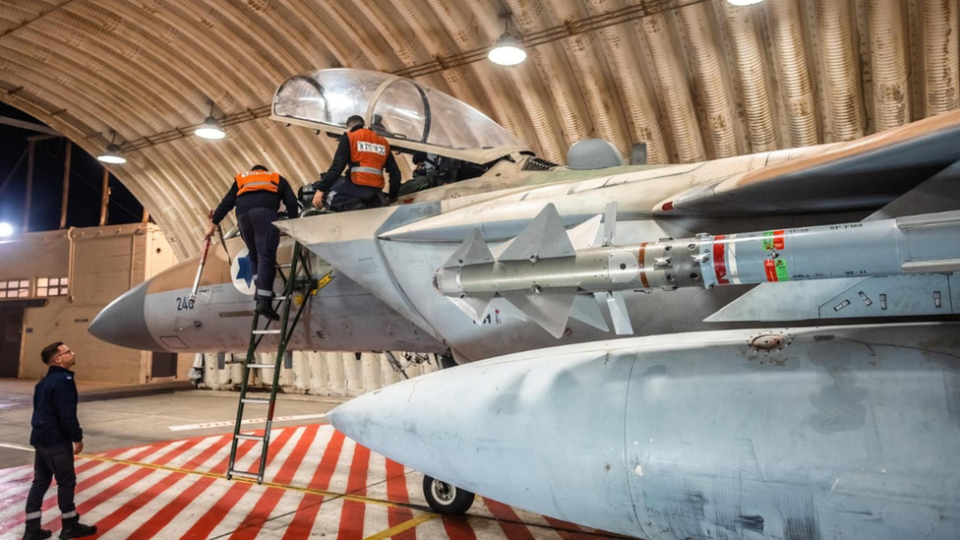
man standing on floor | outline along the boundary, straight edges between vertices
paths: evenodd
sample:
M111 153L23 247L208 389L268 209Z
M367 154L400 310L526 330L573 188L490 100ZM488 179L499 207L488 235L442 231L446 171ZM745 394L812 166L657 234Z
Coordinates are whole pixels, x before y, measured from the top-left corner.
M39 381L35 388L33 403L32 429L30 443L35 449L34 477L26 503L26 527L23 540L44 540L51 537L52 532L41 528L41 512L44 496L54 477L57 481L58 503L62 519L62 531L59 538L64 540L96 535L97 527L80 524L74 501L76 478L73 456L83 451L83 433L77 416L78 396L74 374L70 369L76 362L76 355L60 341L43 348L41 359L50 367L45 377Z
M248 249L249 258L256 280L256 311L261 315L275 321L281 318L272 305L274 295L273 288L276 271L276 256L281 232L272 223L278 220L279 203L284 202L287 215L291 219L297 217L299 208L296 195L283 177L261 165L254 165L250 170L236 175L230 189L214 212L205 234L209 238L215 231L217 226L235 206L242 239Z

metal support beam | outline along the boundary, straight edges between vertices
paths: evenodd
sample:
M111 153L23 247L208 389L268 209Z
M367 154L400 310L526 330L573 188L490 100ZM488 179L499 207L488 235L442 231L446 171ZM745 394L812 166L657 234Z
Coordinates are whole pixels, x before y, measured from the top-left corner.
M70 175L72 151L72 144L70 140L66 140L63 174L63 181L62 198L60 222L59 229L65 229L66 227L69 192Z
M29 224L31 201L31 196L33 179L35 155L35 148L36 142L31 139L28 143L28 158L26 192L25 197L22 232L25 233L29 231Z
M108 169L104 166L102 188L101 209L99 222L99 226L102 227L106 225L110 192L109 185L109 177L110 173Z
M16 127L59 137L61 136L58 132L44 125L15 119L10 117L0 116L0 124L4 124Z

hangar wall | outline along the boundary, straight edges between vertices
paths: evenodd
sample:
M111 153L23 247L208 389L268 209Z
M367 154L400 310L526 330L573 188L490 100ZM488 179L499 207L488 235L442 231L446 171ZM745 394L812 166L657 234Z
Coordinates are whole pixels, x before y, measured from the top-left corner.
M154 353L129 350L102 342L86 332L89 323L106 305L129 289L176 263L175 254L159 227L153 224L134 224L22 234L0 241L0 282L11 280L27 281L26 294L20 293L14 298L0 298L0 309L21 300L46 298L47 304L42 307L27 307L24 314L20 357L19 378L38 379L47 371L39 356L43 347L55 341L64 341L78 354L78 363L74 369L83 380L123 384L147 383L152 379ZM176 378L186 379L193 359L192 355L180 355L176 362ZM65 279L66 287L50 287L52 279Z

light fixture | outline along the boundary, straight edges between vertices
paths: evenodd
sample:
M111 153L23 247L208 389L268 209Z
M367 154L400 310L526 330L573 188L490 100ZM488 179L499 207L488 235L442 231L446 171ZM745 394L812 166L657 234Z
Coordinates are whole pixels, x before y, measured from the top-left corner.
M127 160L121 153L120 147L115 142L116 133L111 130L111 141L107 146L105 152L97 157L98 161L111 164L124 164Z
M747 6L757 4L762 2L765 0L727 0L728 3L734 6Z
M513 66L521 63L526 59L527 55L520 41L515 35L511 34L509 29L510 13L504 15L506 22L506 28L504 33L498 40L494 47L488 52L488 59L496 64L504 66Z
M12 236L14 232L13 226L10 223L0 222L0 237L5 237Z
M202 138L212 140L216 140L224 138L226 135L220 123L213 117L214 106L213 101L209 102L211 110L209 115L199 127L195 131L196 135Z

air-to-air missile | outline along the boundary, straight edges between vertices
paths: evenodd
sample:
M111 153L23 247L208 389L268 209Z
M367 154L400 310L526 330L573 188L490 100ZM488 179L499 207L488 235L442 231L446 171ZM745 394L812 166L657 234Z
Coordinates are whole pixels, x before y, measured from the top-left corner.
M571 157L564 168L537 158L505 130L463 103L407 79L357 70L325 70L294 77L280 85L273 102L273 119L331 134L344 133L346 116L366 111L366 122L390 141L392 149L433 153L442 180L437 188L402 196L402 205L276 222L285 234L278 261L288 263L294 238L310 250L308 276L326 286L297 300L308 303L288 350L396 350L449 353L461 366L350 401L329 417L338 428L367 446L429 475L425 495L443 511L467 509L470 491L556 517L647 538L756 538L783 539L960 537L960 345L956 315L960 310L960 233L960 111L950 112L854 141L680 165L620 165L618 154L605 168L595 164L605 145L591 146L589 167ZM213 248L193 302L189 299L198 261L190 258L117 299L94 320L89 331L114 344L152 350L211 352L246 349L253 308L250 267L236 238ZM764 330L794 320L800 328ZM609 342L613 334L643 336Z
M440 511L476 494L559 519L650 540L717 539L850 539L959 538L960 520L960 324L929 323L904 325L724 331L632 338L538 350L472 363L392 385L347 402L328 413L327 419L350 438L442 483L447 499L427 498Z
M620 291L671 291L686 287L711 288L723 286L860 277L947 273L960 269L960 211L873 221L726 235L700 234L694 237L677 239L668 238L632 245L600 245L613 234L600 230L601 214L567 233L554 206L548 204L522 233L492 253L476 228L434 277L434 287L479 322L485 317L490 303L496 295L510 301L556 337L561 337L578 294L591 294L609 303L618 335L634 333L629 319L617 315L626 311ZM874 300L861 290L858 300L869 306L876 300L882 312L889 308L885 293ZM597 324L604 322L592 299L585 299L582 311L592 308ZM932 301L939 307L948 291L936 291ZM852 301L845 299L832 307L837 312L849 306ZM616 215L613 203L607 217Z

